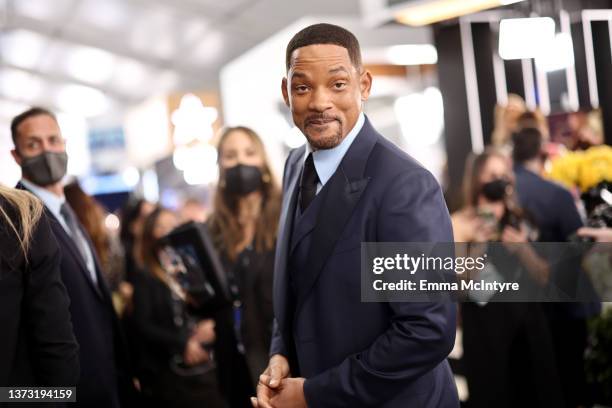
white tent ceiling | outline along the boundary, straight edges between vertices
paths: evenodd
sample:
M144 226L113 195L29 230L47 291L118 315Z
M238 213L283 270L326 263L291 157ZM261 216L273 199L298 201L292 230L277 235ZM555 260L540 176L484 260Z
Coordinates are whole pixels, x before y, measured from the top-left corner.
M359 0L310 0L306 2L285 0L0 0L0 122L4 122L26 105L41 104L57 110L73 112L88 116L123 108L152 95L177 90L217 88L219 70L226 63L306 14L359 19ZM423 42L423 31L402 28L406 33L415 32L421 34L417 42ZM376 37L368 36L369 42Z

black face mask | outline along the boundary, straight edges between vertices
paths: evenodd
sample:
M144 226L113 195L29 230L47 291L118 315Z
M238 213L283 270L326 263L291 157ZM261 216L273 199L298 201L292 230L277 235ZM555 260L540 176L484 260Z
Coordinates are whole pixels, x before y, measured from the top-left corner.
M35 184L44 187L55 183L59 181L65 176L67 169L67 154L64 152L59 152L61 153L45 151L36 156L23 159L21 165L23 175L26 179L31 181Z
M230 168L225 171L225 191L229 194L243 196L260 189L263 184L263 179L261 171L258 166L253 166L240 164Z
M495 202L503 200L506 196L509 184L511 183L505 179L497 179L490 182L486 183L482 186L482 193L487 200Z

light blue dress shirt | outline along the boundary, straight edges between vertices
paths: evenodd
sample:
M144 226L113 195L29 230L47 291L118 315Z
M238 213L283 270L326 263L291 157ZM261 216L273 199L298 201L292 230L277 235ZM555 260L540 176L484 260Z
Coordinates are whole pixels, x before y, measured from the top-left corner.
M330 149L322 149L314 151L308 142L306 145L306 149L304 161L312 151L313 155L314 165L320 182L317 185L317 195L323 187L336 171L344 156L362 128L365 121L365 115L361 112L355 125L339 145Z
M76 238L72 236L72 232L68 226L64 218L61 214L61 207L66 201L65 196L58 196L47 190L46 189L24 179L21 179L20 183L25 186L28 190L39 198L60 223L68 235L74 239L80 239L84 242L88 242L80 230L77 232L80 236ZM89 273L93 281L97 284L97 278L94 260L90 245L85 245L86 253L86 257L85 262Z

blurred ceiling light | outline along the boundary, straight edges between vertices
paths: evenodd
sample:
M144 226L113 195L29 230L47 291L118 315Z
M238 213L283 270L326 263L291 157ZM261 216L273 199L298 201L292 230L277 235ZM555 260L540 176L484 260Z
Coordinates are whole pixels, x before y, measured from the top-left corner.
M569 33L557 33L549 47L546 47L542 53L536 57L536 64L538 67L546 72L550 72L563 69L574 66L574 55L572 38Z
M525 0L432 0L428 1L422 1L406 2L406 6L399 9L394 15L397 21L404 24L414 26L422 26L454 18L492 8L520 2Z
M83 81L96 84L100 84L110 79L113 72L115 57L111 54L103 50L95 48L79 46L74 48L70 53L65 65L68 72L73 76Z
M190 53L190 62L204 65L212 63L218 60L224 49L224 38L221 32L217 31L210 31L203 35L202 40L196 43Z
M23 15L40 20L50 21L66 13L69 8L74 6L74 2L71 0L56 0L52 1L46 0L19 0L19 1L10 2L17 14Z
M538 17L534 18L524 18L504 19L500 21L499 44L499 55L505 60L534 58L542 54L551 44L555 35L555 23L553 19L549 17Z
M127 93L134 94L139 96L146 95L151 91L148 86L151 82L152 75L149 69L144 65L135 60L126 58L118 58L115 65L111 83L112 88L118 91L126 91Z
M36 33L26 30L19 29L3 33L0 39L0 47L2 54L2 59L14 65L25 68L34 68L40 62L40 58L45 46L48 42L48 39Z
M199 16L188 19L185 19L179 29L179 37L183 44L191 44L200 39L204 36L209 26L209 24L206 20Z
M127 41L131 47L137 50L146 52L161 58L170 58L173 56L176 46L173 33L179 23L173 19L173 9L168 7L154 6L141 13L131 22L127 36Z
M128 6L125 1L117 0L82 0L77 9L77 13L76 18L84 21L89 25L97 26L104 29L111 30L119 29L125 26L129 22L130 16L130 11Z
M396 45L388 48L386 54L388 60L395 65L414 65L433 64L437 63L438 57L436 48L432 45L428 44L423 44L421 45Z
M166 93L175 89L176 89L181 80L179 75L175 71L169 70L165 70L156 75L154 83L154 89L149 90L150 93Z
M138 183L140 180L140 174L137 168L133 166L130 166L126 168L121 172L121 177L125 184L129 187L135 187Z
M175 127L173 137L175 145L183 145L196 140L208 141L213 135L213 131L212 124L216 121L218 114L217 109L210 107L205 107L200 98L193 94L186 94L181 99L179 108L174 111L171 116L171 121Z
M57 94L56 98L58 106L64 111L69 113L81 115L85 117L91 117L100 115L106 112L110 107L110 100L102 92L94 88L78 85L67 85L60 88Z
M0 94L9 98L21 101L34 102L40 97L45 86L43 81L38 77L20 70L4 68L0 70Z

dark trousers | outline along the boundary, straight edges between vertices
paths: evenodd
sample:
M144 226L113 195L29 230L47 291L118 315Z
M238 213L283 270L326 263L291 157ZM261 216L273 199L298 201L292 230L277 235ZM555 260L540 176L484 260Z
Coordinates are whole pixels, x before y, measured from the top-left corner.
M469 393L468 408L563 407L562 392L556 368L552 340L546 319L540 303L492 303L482 306L472 303L462 303L461 308L463 331L464 362Z
M155 408L227 408L227 404L221 395L215 371L214 370L201 375L184 377L178 375L171 371L165 371L147 380L143 378L142 391L145 402L144 406Z

